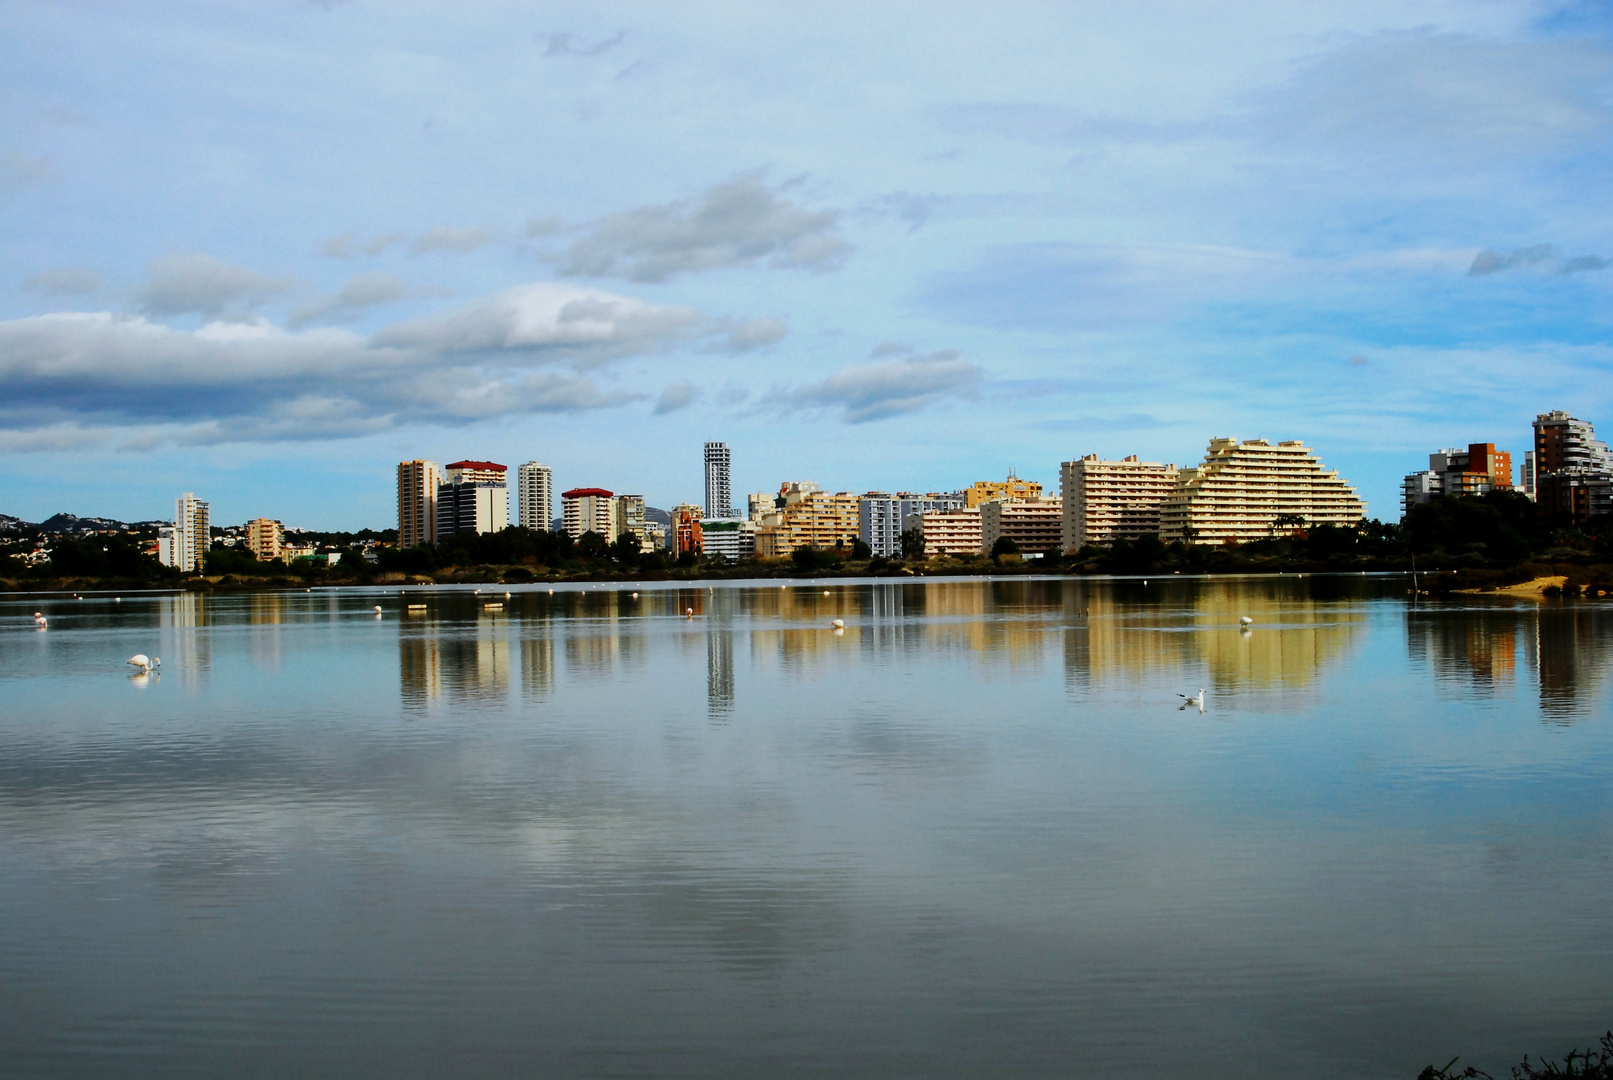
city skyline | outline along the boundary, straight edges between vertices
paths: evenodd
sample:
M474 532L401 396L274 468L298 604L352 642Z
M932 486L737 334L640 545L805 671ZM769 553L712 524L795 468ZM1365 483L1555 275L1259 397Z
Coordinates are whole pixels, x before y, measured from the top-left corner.
M894 7L693 18L653 5L479 5L468 11L312 3L213 10L205 20L186 4L11 7L0 17L5 119L0 147L0 443L0 512L35 521L61 510L149 519L181 489L210 490L219 520L246 520L266 508L315 528L358 528L391 518L385 470L459 448L668 504L700 497L684 451L715 430L739 451L732 490L759 490L794 475L837 489L939 489L953 476L992 476L1082 457L1193 460L1210 437L1307 441L1385 520L1396 512L1408 459L1484 439L1520 458L1537 411L1606 417L1613 394L1603 322L1613 238L1600 210L1613 129L1613 24L1598 7L1520 3L1290 4L1249 9L947 6L921 21Z

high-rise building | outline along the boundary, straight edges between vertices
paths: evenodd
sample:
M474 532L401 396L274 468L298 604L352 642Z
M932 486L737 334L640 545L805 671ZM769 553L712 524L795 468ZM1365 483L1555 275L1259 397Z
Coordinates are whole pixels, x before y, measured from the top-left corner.
M206 556L211 546L209 504L196 498L193 493L185 492L176 500L175 517L170 548L172 565L184 572L199 572L204 569Z
M1536 496L1536 471L1534 450L1525 451L1524 461L1520 469L1520 488L1523 494L1534 500Z
M455 533L472 533L483 534L499 532L508 527L508 503L507 490L503 484L463 482L442 484L438 487L436 517L438 541Z
M1463 448L1445 448L1430 454L1428 470L1407 475L1402 484L1402 516L1414 506L1442 496L1480 495L1493 490L1510 490L1512 486L1510 455L1504 451L1497 451L1493 443L1479 443Z
M507 528L509 508L506 466L492 462L467 460L449 464L444 471L444 481L437 486L436 515L436 537L440 539L458 533L494 533Z
M609 543L615 539L611 532L615 517L613 493L601 488L578 488L561 493L563 529L574 542L591 530Z
M750 493L747 497L747 516L751 521L759 523L764 515L771 512L777 508L777 496L769 492Z
M918 529L923 536L925 558L931 558L948 555L959 556L980 554L982 546L981 511L979 507L958 507L947 510L937 510L909 516L903 524L906 529Z
M977 482L964 491L965 505L969 507L977 507L983 503L995 499L1032 499L1041 497L1042 487L1039 482L1021 480L1011 473L1003 482L983 481Z
M1020 500L991 500L978 507L981 533L980 552L989 554L999 539L1006 537L1014 541L1022 552L1039 554L1051 551L1056 553L1060 550L1063 527L1062 499L1056 497L1048 499Z
M1567 516L1577 521L1613 512L1613 456L1606 443L1596 439L1593 425L1559 410L1538 415L1534 423L1534 478L1537 505L1542 514Z
M495 484L507 487L507 467L501 464L485 461L465 460L448 464L444 471L444 482L452 484L457 483L476 483Z
M625 494L615 496L613 502L610 540L614 543L621 535L631 533L639 542L641 551L649 550L645 503L642 495Z
M1100 459L1095 453L1061 464L1062 514L1060 544L1064 551L1073 552L1088 544L1106 545L1121 537L1132 538L1161 532L1160 516L1166 502L1176 487L1179 471L1175 465L1140 461L1136 454L1117 461Z
M517 472L517 525L530 530L548 530L551 526L553 510L552 503L552 474L549 468L535 461L530 461L519 466Z
M1161 539L1196 544L1236 543L1270 538L1284 528L1303 528L1325 525L1352 527L1363 518L1366 508L1348 482L1324 467L1301 441L1293 440L1272 445L1262 439L1243 441L1227 438L1212 439L1203 464L1182 470L1177 486L1161 513Z
M784 502L764 516L757 532L756 551L759 557L789 556L799 547L812 547L822 549L849 548L858 537L859 515L859 497L851 492L831 494L818 490L818 485L810 482L787 482L781 486L780 497Z
M734 562L754 557L756 536L758 529L757 523L736 517L719 519L706 518L699 522L702 553L709 557L718 557Z
M706 442L704 446L705 492L705 513L707 517L727 519L733 516L731 493L731 467L730 448L726 442Z
M284 541L284 529L282 523L276 520L259 517L250 521L246 525L245 545L259 561L274 561L279 558Z
M173 525L160 525L157 530L156 547L156 554L160 565L178 567L178 550L176 530Z
M900 554L904 522L911 516L935 510L944 510L964 506L965 498L961 492L919 494L903 492L892 495L881 492L869 492L860 497L858 534L874 555L888 557Z
M671 525L668 535L670 549L674 555L680 555L686 552L693 552L698 555L703 551L704 543L702 522L703 512L701 507L691 504L679 504L670 511Z
M434 543L437 532L436 517L436 492L443 479L436 463L424 460L413 460L400 463L398 467L398 493L399 547L410 548Z

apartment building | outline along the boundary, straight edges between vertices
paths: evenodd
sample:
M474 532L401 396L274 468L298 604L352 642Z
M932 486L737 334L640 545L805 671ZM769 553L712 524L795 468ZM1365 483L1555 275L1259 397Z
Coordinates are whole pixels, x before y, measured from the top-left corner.
M611 534L615 512L613 492L600 488L575 488L562 493L562 528L574 542L590 530L610 542L615 539Z
M537 461L530 461L519 466L517 472L517 525L530 530L549 530L552 526L553 513L552 494L552 471Z
M671 525L668 536L672 554L679 555L689 551L699 555L703 550L704 542L702 520L704 516L701 506L686 503L677 505L670 511Z
M176 567L187 574L204 570L207 554L211 546L209 504L196 498L194 493L186 492L176 499L174 524L165 549L159 532L159 559L166 553L165 564Z
M1161 532L1161 512L1176 486L1180 471L1175 465L1141 461L1136 454L1117 460L1103 460L1095 453L1062 463L1060 473L1062 506L1060 549L1072 553L1089 544L1106 545L1121 537L1132 538Z
M245 527L245 545L259 561L273 561L279 558L284 542L284 529L281 521L259 517L249 521Z
M507 488L507 467L493 462L466 460L452 463L445 467L443 483L452 484L494 484Z
M508 527L508 505L507 490L504 484L463 482L440 484L437 489L436 524L436 537L439 542L450 535L462 533L484 534L498 532Z
M756 551L756 538L759 527L757 523L736 517L703 519L698 523L702 539L702 553L709 557L720 557L732 562L753 558Z
M648 532L645 502L642 495L630 494L614 496L608 538L613 543L624 534L631 534L639 541L640 552L649 550Z
M894 495L882 492L869 492L859 497L859 517L858 534L874 555L889 557L900 554L904 522L911 516L935 510L946 510L961 507L966 503L962 492L917 494L905 492Z
M1041 497L1042 487L1039 482L1021 480L1011 474L1003 481L978 481L963 492L965 507L977 507L986 502L994 500L1036 499Z
M397 484L399 545L404 549L435 543L436 534L436 492L443 479L436 463L425 460L413 460L399 463Z
M1465 448L1443 448L1429 455L1429 469L1405 476L1402 487L1402 516L1414 506L1442 496L1479 495L1494 490L1509 490L1513 487L1510 455L1504 451L1498 451L1493 443L1476 443Z
M1272 537L1279 531L1279 520L1301 523L1300 528L1323 525L1353 526L1363 518L1366 508L1353 487L1321 463L1304 443L1295 439L1273 445L1262 439L1240 441L1229 438L1212 439L1202 465L1182 470L1178 483L1161 514L1161 539L1200 544L1239 543Z
M1581 523L1591 517L1613 512L1613 456L1606 443L1596 439L1593 425L1559 410L1537 415L1534 424L1534 480L1536 501L1542 514L1563 515Z
M780 494L783 504L764 516L756 535L756 550L759 557L787 556L802 546L826 549L851 546L858 537L859 497L850 491L831 494L820 491L815 483L798 482L781 484Z
M1006 501L994 499L979 506L980 552L989 554L998 540L1004 537L1011 539L1026 553L1060 552L1063 527L1063 499L1056 498Z
M733 517L731 493L731 455L729 445L725 442L705 442L704 447L705 491L705 512L711 519L727 519Z
M923 535L925 558L931 558L948 555L959 556L980 554L982 546L981 508L965 506L946 510L935 510L909 516L904 523L904 528L918 528Z

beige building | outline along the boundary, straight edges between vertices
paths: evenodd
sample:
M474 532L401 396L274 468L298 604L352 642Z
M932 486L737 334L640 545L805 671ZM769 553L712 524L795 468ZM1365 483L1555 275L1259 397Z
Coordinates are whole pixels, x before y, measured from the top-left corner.
M1173 464L1142 462L1135 454L1117 461L1100 459L1095 453L1061 464L1062 515L1060 545L1065 552L1074 552L1088 544L1106 545L1121 537L1133 538L1161 532L1161 511L1176 487L1180 470Z
M272 561L278 559L284 542L284 529L282 523L276 520L264 518L256 518L246 524L245 546L261 561Z
M1009 501L995 500L984 503L979 507L980 553L989 554L998 540L1005 536L1016 542L1023 553L1042 553L1060 550L1063 515L1061 498Z
M1021 480L1011 474L1003 482L983 481L977 482L964 491L965 507L975 508L991 500L1019 500L1036 499L1041 497L1042 487L1039 482Z
M615 540L612 530L616 516L615 500L612 491L599 488L577 488L562 493L562 509L563 529L574 542L591 530L609 543Z
M398 467L398 494L399 548L410 548L434 543L436 534L436 495L442 476L436 463L424 460L401 462Z
M963 556L980 554L982 547L981 509L976 507L964 507L943 511L932 511L910 516L906 527L918 527L923 533L925 558L931 558L946 555Z
M613 543L624 533L631 533L638 539L641 553L652 549L648 539L645 502L642 495L624 494L614 496L609 540Z
M1362 519L1367 508L1349 483L1321 464L1309 448L1297 440L1271 444L1262 439L1243 441L1223 437L1211 440L1204 463L1181 471L1176 488L1161 511L1161 539L1201 544L1237 543L1269 538L1288 526L1299 528L1323 525L1353 526Z
M756 553L758 557L788 556L801 546L825 549L850 546L858 539L860 499L850 491L831 494L820 491L816 483L800 482L782 484L779 495L784 504L764 513L756 533Z

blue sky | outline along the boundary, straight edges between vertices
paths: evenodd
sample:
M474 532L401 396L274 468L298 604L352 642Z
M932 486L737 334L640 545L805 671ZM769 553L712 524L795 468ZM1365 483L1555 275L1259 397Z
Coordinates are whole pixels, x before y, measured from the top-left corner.
M135 519L169 516L175 493L196 490L226 524L262 514L314 529L394 522L393 466L401 458L543 460L562 487L600 485L666 506L701 497L701 442L730 441L738 492L812 479L834 490L952 488L1008 471L1056 486L1059 461L1091 452L1192 464L1213 436L1302 438L1358 486L1376 517L1397 516L1397 481L1439 446L1493 440L1522 460L1533 414L1557 407L1611 426L1607 298L1613 278L1613 26L1603 5L1436 3L853 4L153 3L9 3L0 12L0 511L34 521L60 510Z

